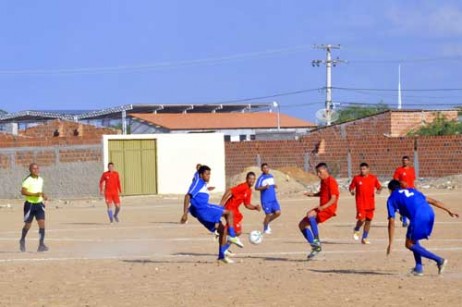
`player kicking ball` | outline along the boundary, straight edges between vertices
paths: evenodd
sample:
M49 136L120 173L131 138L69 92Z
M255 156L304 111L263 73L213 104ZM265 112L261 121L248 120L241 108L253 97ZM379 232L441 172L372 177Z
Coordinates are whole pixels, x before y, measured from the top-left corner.
M263 163L261 166L262 173L259 177L255 186L255 189L261 192L261 201L262 207L265 213L265 218L263 224L263 234L271 234L270 223L276 219L281 216L281 210L280 205L277 199L276 194L277 185L275 183L274 176L269 173L270 169L267 163Z
M336 212L339 195L338 185L334 177L330 175L327 165L324 163L319 163L316 167L317 174L321 181L320 191L316 193L305 192L304 195L310 197L319 197L320 201L318 206L310 210L303 219L299 222L299 228L303 235L310 245L312 249L311 253L307 257L309 261L322 251L320 238L319 237L318 224L322 223L336 215Z
M193 181L184 199L183 215L181 219L182 224L186 223L188 219L188 211L205 227L211 232L218 231L219 235L219 248L218 261L225 263L232 263L232 260L225 256L228 242L236 245L242 248L244 245L236 235L234 228L234 224L233 213L221 206L209 203L209 190L207 186L211 175L211 170L207 165L202 165L198 171L199 177L197 180ZM227 224L230 225L227 229L221 221L222 216L226 219Z
M353 234L354 240L359 240L360 236L360 228L364 225L363 233L361 241L362 244L370 244L368 237L371 225L371 222L374 216L375 206L375 193L380 194L382 187L376 176L370 174L369 164L365 163L360 163L360 174L354 177L349 187L350 193L355 196L357 213L356 217L357 219L357 223L354 229Z
M391 254L394 236L395 222L395 214L398 210L402 216L408 218L410 221L407 231L405 245L407 248L413 252L416 264L411 273L416 276L423 276L422 256L436 262L439 274L442 274L448 261L435 254L432 253L420 245L419 240L426 239L431 235L434 223L434 212L430 205L437 207L445 211L452 217L459 217L459 214L454 212L447 208L440 202L431 198L427 197L422 193L415 189L403 189L400 182L396 180L391 180L388 185L390 195L387 202L388 218L388 224L389 244L387 248L387 255Z
M252 193L251 187L252 188L256 180L256 176L254 172L248 172L246 176L246 182L240 184L227 190L223 196L220 204L224 206L226 210L231 211L234 217L234 228L236 236L240 236L242 232L242 224L243 216L239 209L240 205L243 204L247 209L252 210L261 211L261 205L251 205ZM234 255L229 249L230 244L228 242L225 246L225 255L229 257L234 256Z

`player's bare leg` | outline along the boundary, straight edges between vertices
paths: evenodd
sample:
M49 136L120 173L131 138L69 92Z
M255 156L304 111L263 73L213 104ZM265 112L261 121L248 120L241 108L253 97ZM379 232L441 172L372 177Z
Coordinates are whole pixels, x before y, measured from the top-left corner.
M20 250L21 252L25 252L26 250L25 239L29 230L30 230L32 223L25 223L22 229L22 232L20 242Z
M39 241L38 252L44 252L49 250L49 248L44 244L45 234L45 220L43 219L39 219L41 220L37 220L37 221L39 228L40 239Z
M356 225L354 229L353 236L354 240L359 240L360 236L360 230L363 225L364 225L365 221L366 220L362 220L358 219Z
M364 244L370 244L370 241L366 238L368 238L368 234L370 230L371 224L371 220L367 219L366 220L364 226L363 232L362 239L361 243Z
M281 211L276 211L276 212L268 214L265 215L265 218L263 224L264 233L267 234L271 234L271 229L269 225L270 223L279 217L280 217L281 213Z

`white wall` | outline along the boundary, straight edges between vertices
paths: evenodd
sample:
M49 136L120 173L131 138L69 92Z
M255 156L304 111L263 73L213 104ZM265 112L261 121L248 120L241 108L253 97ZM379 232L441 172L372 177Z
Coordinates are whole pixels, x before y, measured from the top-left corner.
M154 134L132 135L103 135L103 147L104 167L108 162L108 140L121 139L157 139L157 168L158 194L185 194L190 184L195 171L196 163L207 164L212 170L210 185L216 187L214 193L223 193L226 187L225 176L225 153L224 136L220 133L205 133L203 134Z

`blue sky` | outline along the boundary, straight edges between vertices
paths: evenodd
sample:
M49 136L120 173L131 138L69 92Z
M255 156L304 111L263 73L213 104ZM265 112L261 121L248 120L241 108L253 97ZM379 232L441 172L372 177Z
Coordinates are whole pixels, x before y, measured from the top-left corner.
M311 67L311 60L324 58L325 52L311 48L315 44L330 43L342 45L342 49L334 52L334 56L350 61L335 68L333 72L333 86L349 90L334 90L333 97L340 107L354 103L373 104L382 101L395 105L397 100L396 91L371 91L371 89L396 89L398 63L402 63L402 89L439 90L403 92L403 104L410 108L444 108L461 103L462 51L462 3L458 1L374 1L238 0L156 1L152 0L108 1L104 0L54 1L0 1L0 108L11 112L28 109L93 109L131 103L215 103L325 87L325 69ZM281 112L314 121L314 112L323 107L324 93L321 89L298 94L259 99L250 102L270 102L275 99L281 104Z

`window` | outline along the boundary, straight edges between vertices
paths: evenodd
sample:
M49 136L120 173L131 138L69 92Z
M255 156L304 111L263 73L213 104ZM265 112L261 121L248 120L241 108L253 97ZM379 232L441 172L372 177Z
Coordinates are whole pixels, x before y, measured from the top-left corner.
M231 140L231 136L229 135L224 135L224 141L226 142L230 142Z
M239 139L240 141L244 141L247 140L247 136L245 135L239 135Z

